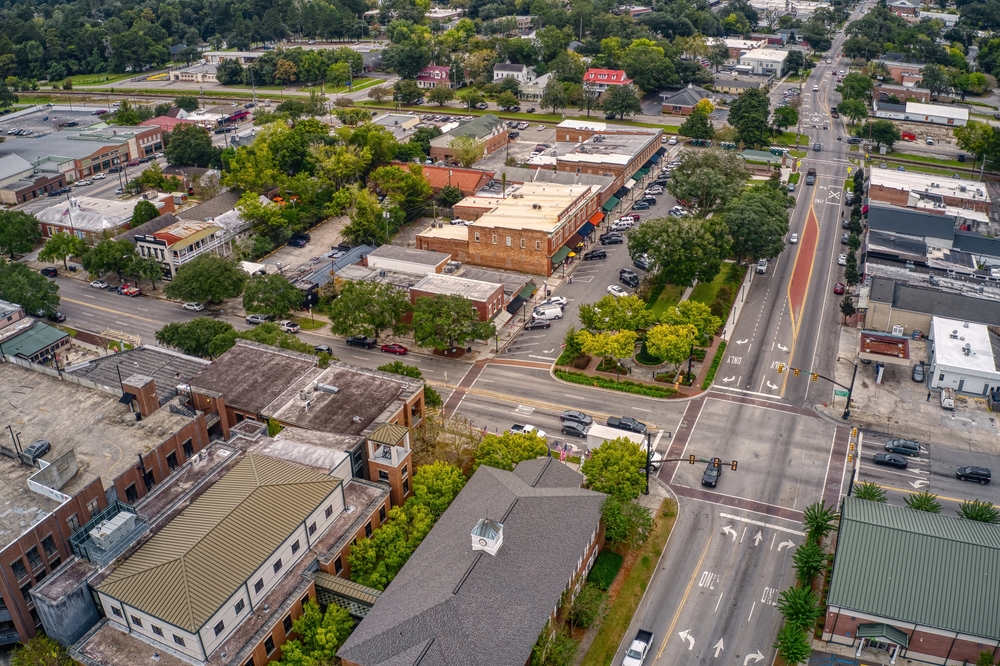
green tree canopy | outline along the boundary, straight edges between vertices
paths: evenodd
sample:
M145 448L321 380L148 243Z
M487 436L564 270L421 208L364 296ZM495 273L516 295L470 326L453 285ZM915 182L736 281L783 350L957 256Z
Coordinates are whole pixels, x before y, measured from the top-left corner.
M837 109L840 114L850 119L853 125L858 121L868 117L868 108L866 102L861 99L846 99L838 105Z
M440 350L445 350L475 339L486 340L497 334L493 321L480 321L479 314L470 300L460 295L439 295L434 297L422 296L416 299L413 309L412 326L416 343L421 346L428 346Z
M628 241L628 249L631 257L635 258L644 254L648 255L656 269L658 277L678 286L690 286L696 281L710 282L719 273L723 257L728 254L730 241L726 224L717 218L709 220L690 217L681 218L667 217L648 220L637 229L631 231Z
M710 139L715 136L715 130L709 119L709 114L699 109L695 109L681 126L678 131L680 135L694 139Z
M773 112L772 117L772 125L779 130L783 130L796 125L799 120L799 114L797 110L789 106L777 107Z
M336 604L329 604L324 613L316 602L311 600L303 605L303 614L293 623L292 632L299 637L288 641L281 646L282 653L281 664L285 666L317 666L334 663L337 649L346 641L354 625L354 621L346 609Z
M37 219L21 211L7 211L0 211L0 254L6 254L13 262L16 254L23 254L31 251L42 236Z
M159 212L154 204L147 200L143 199L136 204L133 210L130 226L133 229L159 216Z
M165 287L165 293L168 297L176 300L206 303L220 303L224 300L238 296L242 293L247 277L246 273L233 261L208 253L198 257L179 268L173 280Z
M353 281L346 281L341 288L340 296L331 303L330 310L331 328L335 334L347 336L359 334L377 338L384 329L392 329L396 335L404 333L409 329L403 320L412 310L407 292L387 282Z
M174 99L174 105L190 113L196 111L199 106L199 102L196 96L180 96Z
M908 508L915 510L924 511L931 513L941 513L941 504L937 500L937 496L926 491L922 491L912 495L908 495L903 499Z
M660 322L669 325L680 325L689 324L694 326L699 336L713 335L720 327L723 321L718 317L713 315L709 306L700 302L689 299L680 302L676 305L667 308L661 316Z
M85 241L76 236L71 235L65 232L57 232L48 239L37 257L41 261L54 263L61 260L65 268L69 268L66 259L72 256L81 257L88 249Z
M605 525L605 535L606 541L611 548L625 547L631 549L637 548L645 542L653 526L653 520L650 512L634 500L624 500L610 494L605 501L602 508L602 519Z
M526 460L531 460L546 455L548 448L546 439L533 433L517 433L505 432L499 435L485 434L475 454L474 470L484 464L495 468L512 471L517 463Z
M72 666L76 663L68 654L65 648L56 641L39 632L28 641L17 645L13 651L10 662L11 666Z
M776 257L784 250L785 244L784 239L789 230L789 207L795 203L782 189L776 189L765 185L753 187L743 191L728 204L724 212L724 217L732 243L732 253L739 263L754 262L762 258L771 259Z
M464 486L467 480L458 467L443 461L436 461L429 464L419 466L413 478L413 501L424 505L429 509L435 520L445 511Z
M23 264L0 259L0 299L21 305L27 315L36 316L39 312L50 314L56 311L59 304L58 287L56 283Z
M1000 523L1000 511L990 502L976 499L971 501L963 501L957 512L959 516L968 520L995 524Z
M170 322L155 332L156 340L161 344L178 350L186 354L203 358L211 358L210 345L215 338L221 335L235 332L234 326L226 322L209 317L199 317L190 321L184 322Z
M627 330L634 331L647 328L656 321L656 315L647 306L644 300L633 294L622 297L605 296L598 302L591 304L581 304L579 310L579 315L582 325L591 331L614 331Z
M448 146L451 151L460 164L464 167L470 166L482 157L483 151L486 143L471 136L456 136L450 140Z
M602 109L607 115L612 117L616 116L623 120L626 116L636 115L642 113L642 109L640 101L635 89L630 85L617 85L610 86L603 96L602 105Z
M281 318L302 307L304 296L303 292L293 285L284 276L277 274L266 274L264 275L253 275L245 281L243 295L243 308L248 313L268 314L276 318Z
M550 77L545 86L540 101L541 108L550 108L554 114L568 105L568 99L563 83L555 77Z
M749 176L744 160L733 151L712 150L686 151L681 154L680 165L672 172L668 187L669 192L676 198L704 213L721 210L741 191Z
M381 590L386 588L433 526L434 518L429 508L417 502L408 501L402 506L394 506L388 513L387 519L373 534L371 538L360 541L352 547L348 557L351 567L351 580Z
M873 88L873 82L871 78L860 72L853 72L846 75L840 85L839 89L844 100L858 100L865 101L870 95Z
M427 94L428 101L435 103L442 107L449 102L455 97L455 93L448 87L435 87Z
M592 449L590 458L584 460L580 470L585 476L587 488L607 494L621 500L635 500L645 488L646 480L645 471L647 459L645 450L626 436L603 442L598 448Z
M762 89L752 88L743 92L730 106L728 123L737 130L739 141L751 148L758 148L770 144L770 138L768 130L769 104L767 93Z
M876 147L883 145L891 149L895 142L901 140L901 133L897 125L889 120L873 120L875 121L866 122L855 130L855 135L865 139L869 139L875 143Z
M686 361L692 353L694 344L698 338L698 330L694 325L686 324L660 324L647 331L645 343L648 353L654 357L668 362L676 368Z
M134 260L137 255L135 247L130 241L124 239L120 240L106 239L100 241L82 256L81 263L88 272L98 276L102 276L111 272L117 273L121 276Z
M168 164L175 166L211 167L221 165L221 149L213 146L211 136L206 129L198 125L187 123L180 123L170 132L169 141L164 151Z

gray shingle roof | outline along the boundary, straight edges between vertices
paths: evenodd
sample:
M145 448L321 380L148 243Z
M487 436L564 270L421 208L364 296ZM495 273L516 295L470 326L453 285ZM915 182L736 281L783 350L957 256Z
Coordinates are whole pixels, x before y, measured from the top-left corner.
M0 157L0 180L4 180L23 173L32 170L32 164L20 156L12 154Z
M955 221L952 216L921 212L916 210L891 206L884 206L873 204L869 206L868 217L868 227L875 230L908 235L923 238L928 237L949 240L954 238Z
M896 283L893 298L893 308L915 312L919 312L947 318L994 325L1000 320L1000 302L992 300L916 287L901 283Z
M234 209L242 194L237 190L228 190L213 198L196 206L183 211L177 215L182 219L193 220L203 220L207 218L214 218Z
M583 477L573 471L549 469L550 465L565 467L556 461L544 458L520 463L516 473L481 466L337 654L346 660L365 666L413 666L420 657L419 666L463 666L473 661L479 666L507 666L526 663L536 641L599 524L604 495L578 487ZM495 556L471 550L471 532L479 519L489 517L503 524L503 543ZM533 488L523 479L541 479Z
M1000 595L1000 526L847 497L843 503L836 556L828 601L829 606L873 615L909 624L917 624L994 640L1000 639L1000 606L995 601Z
M123 378L137 373L154 379L159 403L163 405L177 395L177 387L188 383L191 378L203 370L209 365L208 361L179 353L155 347L143 346L114 355L91 360L82 365L71 367L68 373L94 382L101 386L119 387L119 370Z
M143 236L152 234L176 223L179 219L174 213L165 213L150 220L137 227L128 230L116 236L114 240L127 240L134 243L137 236Z

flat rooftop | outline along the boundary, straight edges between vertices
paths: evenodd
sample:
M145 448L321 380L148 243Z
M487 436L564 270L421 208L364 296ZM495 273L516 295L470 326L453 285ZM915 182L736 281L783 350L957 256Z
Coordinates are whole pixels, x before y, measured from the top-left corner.
M440 274L431 274L426 276L412 288L412 289L440 295L461 295L475 302L484 302L492 296L498 289L503 290L503 285L499 283L486 282L473 279Z
M962 368L982 373L995 373L999 370L994 357L990 331L986 325L933 316L931 324L934 347L934 357L938 364L954 368Z
M59 491L72 496L97 478L101 479L105 488L111 487L115 478L135 464L137 455L149 451L193 419L162 408L137 423L128 407L119 403L120 389L115 395L82 386L71 380L61 380L9 363L0 365L0 403L23 447L43 438L51 443L51 451L42 459L51 461L73 449L81 470ZM27 478L39 470L0 455L0 542L7 543L54 510L59 503L28 489ZM2 445L11 447L9 433ZM162 427L164 434L156 434Z
M433 224L422 231L417 235L428 237L464 241L469 241L469 228L464 225L455 225L445 224L440 227L434 226ZM476 197L476 201L483 202L484 198Z
M487 228L514 228L535 230L550 233L555 231L570 212L589 198L600 191L601 187L596 185L563 185L547 183L525 183L506 199L470 197L463 200L458 206L477 206L489 208L488 212L473 223L472 229Z
M755 48L740 56L741 61L745 58L755 60L783 61L787 56L789 51L785 50L762 48Z
M157 396L161 405L166 403L178 394L178 388L187 385L194 376L210 365L209 361L156 347L143 346L110 356L102 357L68 368L70 374L92 381L110 392L119 389L118 373L120 369L123 377L137 373L153 378L156 385Z
M990 197L984 184L979 182L951 178L941 175L927 174L910 171L902 172L895 170L875 168L870 170L870 195L872 189L882 187L888 189L917 193L933 194L974 201L990 201Z
M451 258L450 254L407 247L385 244L368 254L369 261L373 258L382 258L401 261L429 266L436 266ZM462 226L460 225L448 225L452 226Z
M605 134L597 134L583 142L567 150L565 143L557 145L557 158L558 162L575 163L587 163L610 164L623 167L628 165L651 143L656 140L661 132L654 130L650 130L645 132Z

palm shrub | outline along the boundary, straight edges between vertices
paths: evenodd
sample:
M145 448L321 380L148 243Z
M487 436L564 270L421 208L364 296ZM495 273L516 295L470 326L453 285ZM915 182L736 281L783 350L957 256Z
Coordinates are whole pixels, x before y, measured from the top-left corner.
M793 664L805 662L811 654L811 646L806 631L800 627L787 623L779 630L774 646L777 650L779 655L786 664Z
M957 512L961 517L969 520L993 524L1000 522L1000 511L990 502L983 502L977 499L972 501L964 501Z
M788 624L806 630L814 626L816 622L822 614L819 604L819 599L809 587L793 587L782 592L777 606Z
M906 497L905 502L908 507L915 510L933 513L940 513L941 509L941 505L937 500L937 496L923 490L922 492Z
M887 494L878 484L866 481L854 486L853 495L857 498L864 499L870 501L883 503L887 503Z
M819 545L825 537L835 530L835 523L838 519L837 513L833 507L826 507L824 502L820 503L815 503L807 507L804 512L804 521L807 531L809 540Z
M802 587L811 587L812 582L824 567L824 554L819 544L811 540L797 548L793 556L793 565L796 572L796 577Z

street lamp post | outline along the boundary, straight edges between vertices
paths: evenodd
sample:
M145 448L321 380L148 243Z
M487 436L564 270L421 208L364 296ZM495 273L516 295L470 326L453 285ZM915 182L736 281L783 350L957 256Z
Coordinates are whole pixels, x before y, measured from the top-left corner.
M386 237L385 242L388 243L389 241L389 234L388 230L390 215L389 211L383 211L383 217L385 224Z
M850 415L850 409L853 391L855 383L856 376L858 369L858 364L854 362L854 370L852 375L852 379L850 387L848 391L847 402L842 418L844 420L849 419Z

